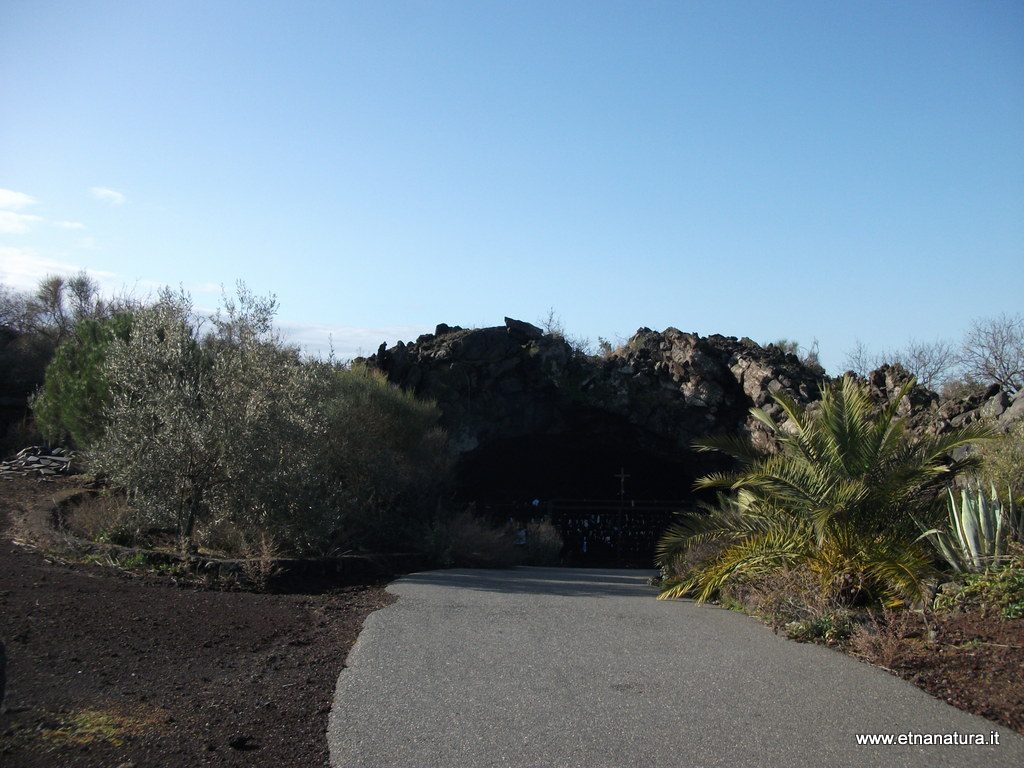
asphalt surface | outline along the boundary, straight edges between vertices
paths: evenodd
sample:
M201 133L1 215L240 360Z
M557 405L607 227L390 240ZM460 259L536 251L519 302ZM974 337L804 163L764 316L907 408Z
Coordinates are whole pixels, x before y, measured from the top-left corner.
M533 766L596 768L707 766L1024 766L1024 736L940 702L906 682L826 648L787 641L754 620L734 612L684 601L657 601L646 580L653 572L602 570L519 568L505 571L463 570L435 571L407 576L389 587L400 600L370 617L338 681L328 732L332 767L470 768ZM856 734L911 734L998 734L1000 745L858 746Z

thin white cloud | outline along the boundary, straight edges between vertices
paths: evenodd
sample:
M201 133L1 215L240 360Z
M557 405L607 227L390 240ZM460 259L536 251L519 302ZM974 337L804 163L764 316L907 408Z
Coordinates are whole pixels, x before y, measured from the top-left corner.
M0 208L12 210L20 210L25 207L39 203L36 199L27 194L6 189L0 189Z
M224 288L221 284L207 282L194 285L192 289L194 292L204 294L212 294L221 295Z
M0 211L0 233L15 234L21 234L29 232L32 227L44 219L34 215L17 213L12 211Z
M43 217L17 212L31 205L37 205L39 201L35 198L27 194L7 189L0 189L0 233L15 234L21 234L29 232L35 224L46 221ZM65 221L53 221L48 223L63 229L84 229L85 225L79 222Z
M414 340L420 335L433 332L435 327L415 326L364 327L309 323L277 323L278 327L287 341L301 347L305 353L313 356L326 357L333 350L335 358L343 360L374 354L382 342L392 347L398 340L408 341Z
M130 278L109 271L90 269L82 265L41 257L34 249L0 246L0 283L19 291L34 292L42 279L50 275L72 276L84 271L99 283L101 293L105 296L132 296L142 298L153 293L155 286L159 287L158 283Z
M19 291L35 291L40 280L50 274L76 274L81 268L77 266L39 257L33 249L0 246L0 282Z
M126 199L125 195L112 189L101 187L92 187L89 191L93 198L112 206L122 205Z

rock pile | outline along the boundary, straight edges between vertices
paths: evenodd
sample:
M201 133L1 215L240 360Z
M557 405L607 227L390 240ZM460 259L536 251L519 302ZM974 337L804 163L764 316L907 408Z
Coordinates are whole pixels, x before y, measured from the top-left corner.
M759 438L748 410L753 404L773 409L770 393L784 391L800 401L815 397L823 374L773 346L763 348L750 340L719 336L703 337L671 328L659 333L643 327L617 351L605 357L585 354L557 334L547 333L528 323L506 318L503 327L468 329L444 325L412 342L381 348L366 363L385 372L391 382L437 402L465 481L486 477L501 489L475 488L467 497L537 498L610 498L621 492L619 480L611 487L609 477L625 469L633 493L645 488L649 499L683 499L688 497L694 477L719 469L724 457L695 453L692 441L707 435L746 431Z
M804 402L816 398L823 371L810 369L793 356L771 346L763 348L750 340L719 336L704 337L670 328L661 333L642 328L613 355L601 359L580 353L558 335L547 334L527 323L507 318L504 327L469 329L439 325L435 333L422 336L414 343L381 349L366 362L385 371L392 382L438 402L457 452L466 453L495 440L534 434L550 434L582 429L601 431L613 425L626 429L644 451L668 457L690 452L692 440L705 435L754 428L748 412L752 405L763 406L774 415L778 409L769 396L781 390Z
M715 468L707 463L715 457L694 452L693 440L712 434L748 434L758 448L772 450L775 440L763 424L750 416L750 407L760 407L783 428L788 415L771 397L781 393L813 409L826 373L773 345L762 346L749 339L714 335L706 337L669 328L661 332L643 328L612 354L603 357L584 354L560 336L508 317L502 327L467 329L443 324L414 342L383 346L366 363L385 372L392 383L436 401L461 465L478 474L519 473L525 485L537 486L546 464L559 466L562 473L592 474L591 487L623 466L633 474L633 488L651 480L640 476L646 463L654 474L677 473L677 487L688 488L690 479ZM913 432L937 434L981 418L994 418L1003 428L1024 413L1024 395L1009 396L995 388L968 398L947 402L931 391L917 385L899 410ZM910 375L899 366L883 366L867 379L878 402L891 399ZM549 483L549 492L567 492L565 483Z
M11 478L20 476L33 475L44 478L52 476L70 474L71 467L74 457L74 453L58 447L48 450L40 446L31 446L20 451L13 460L0 462L0 478Z

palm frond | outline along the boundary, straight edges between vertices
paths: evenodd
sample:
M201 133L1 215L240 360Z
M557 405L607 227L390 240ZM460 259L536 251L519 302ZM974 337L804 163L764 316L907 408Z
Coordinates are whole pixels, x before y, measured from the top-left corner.
M866 386L849 376L822 388L819 407L809 412L783 392L773 396L793 426L782 430L762 411L753 409L751 415L772 429L780 448L775 454L759 453L748 438L718 436L699 441L698 450L719 450L742 460L739 470L708 475L695 482L695 488L728 490L732 496L721 497L704 519L670 529L659 548L659 556L669 560L690 548L714 541L725 546L692 574L669 586L662 597L692 593L700 600L707 600L726 584L801 562L818 572L829 589L846 590L848 599L859 593L878 603L919 600L924 579L931 574L929 555L916 540L920 521L933 520L940 492L971 462L971 458L950 459L953 450L990 435L983 427L971 426L928 438L912 439L899 413L915 382L905 382L886 405L877 408Z
M749 437L736 435L711 435L696 441L692 444L698 452L709 452L713 451L722 452L734 457L744 463L754 463L762 456L761 452L754 446Z

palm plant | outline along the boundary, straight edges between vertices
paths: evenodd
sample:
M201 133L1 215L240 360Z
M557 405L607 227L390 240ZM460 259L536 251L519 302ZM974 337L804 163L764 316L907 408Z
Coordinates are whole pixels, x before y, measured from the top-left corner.
M783 394L773 396L790 420L783 429L759 408L750 413L770 430L780 446L777 454L758 451L747 437L709 437L695 444L700 451L724 451L740 461L739 470L705 476L696 482L697 489L719 489L727 492L709 514L687 513L665 533L658 546L658 564L668 571L692 546L718 542L721 546L716 555L666 585L660 597L671 598L693 593L701 602L714 596L726 584L747 581L788 568L807 567L821 579L822 589L843 604L867 602L891 605L919 601L932 567L930 554L919 540L918 520L934 520L940 493L974 459L954 460L949 455L954 448L988 436L985 427L965 427L940 436L912 438L897 410L915 382L910 379L889 403L878 409L866 387L850 375L823 388L817 409L808 411Z

